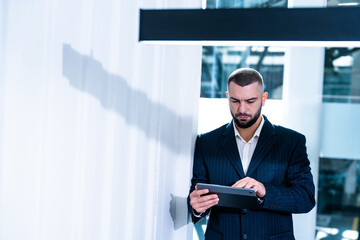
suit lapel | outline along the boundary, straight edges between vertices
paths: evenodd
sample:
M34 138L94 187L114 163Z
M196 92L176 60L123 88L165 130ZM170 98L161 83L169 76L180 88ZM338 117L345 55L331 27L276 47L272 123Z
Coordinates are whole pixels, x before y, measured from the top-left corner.
M235 137L235 135L233 127L232 122L230 122L225 129L223 133L222 139L220 141L223 148L227 156L236 170L238 174L241 178L244 178L245 176L242 166L241 161L236 142Z
M274 127L268 120L264 115L265 122L261 131L260 136L253 155L247 172L247 176L249 176L254 172L257 167L267 154L275 143L276 141L276 131Z

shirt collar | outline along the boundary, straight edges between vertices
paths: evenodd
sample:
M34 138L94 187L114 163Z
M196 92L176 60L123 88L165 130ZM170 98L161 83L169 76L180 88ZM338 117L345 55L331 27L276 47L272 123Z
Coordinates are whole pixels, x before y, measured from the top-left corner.
M260 116L262 119L260 125L258 127L255 132L253 136L249 141L249 143L251 143L255 137L259 137L263 126L265 121L264 122L264 117L262 115ZM240 135L235 125L234 121L233 120L233 125L235 136L235 137L238 136L242 141L246 142Z

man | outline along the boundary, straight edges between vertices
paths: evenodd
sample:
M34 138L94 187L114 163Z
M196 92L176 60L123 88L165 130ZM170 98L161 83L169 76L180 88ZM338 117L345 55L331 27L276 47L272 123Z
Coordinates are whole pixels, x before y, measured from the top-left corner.
M216 239L277 240L294 240L292 213L305 213L310 211L315 205L314 193L315 189L305 145L305 137L299 133L280 126L272 125L266 117L261 114L261 110L265 103L268 95L265 91L262 76L255 69L243 68L235 71L229 76L227 96L233 121L208 133L198 136L195 149L192 184L190 189L189 202L189 211L194 222L207 215L211 211L205 235L206 240ZM207 183L237 187L254 189L258 198L259 209L251 210L215 206L220 201L216 194L204 195L208 193L207 189L199 190L195 187L197 183Z

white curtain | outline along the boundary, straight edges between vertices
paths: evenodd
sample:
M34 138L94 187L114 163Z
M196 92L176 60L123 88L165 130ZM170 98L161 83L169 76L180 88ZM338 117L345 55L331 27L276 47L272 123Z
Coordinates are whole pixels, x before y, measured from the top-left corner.
M186 198L190 181L192 152L197 128L197 116L200 88L201 46L154 46L138 43L139 8L180 7L201 7L201 1L72 0L0 0L0 198L0 239L45 239L185 239L191 235L192 226L187 224Z

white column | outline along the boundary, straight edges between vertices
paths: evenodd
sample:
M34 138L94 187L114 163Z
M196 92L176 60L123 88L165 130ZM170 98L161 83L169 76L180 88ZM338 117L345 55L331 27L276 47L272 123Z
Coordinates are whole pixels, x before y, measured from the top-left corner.
M283 94L284 110L283 120L284 126L288 127L300 132L306 136L307 142L307 150L311 165L315 185L317 186L318 172L318 167L320 148L320 125L321 121L322 89L324 57L324 48L317 48L291 47L286 53L287 60L285 65ZM316 206L310 213L294 215L294 227L296 239L314 239L316 220Z
M284 125L300 132L306 136L307 140L307 148L317 193L318 170L320 147L320 132L321 116L322 94L324 63L324 47L289 47L286 52L286 61L284 75L283 99L284 103ZM315 235L316 217L316 206L309 214L300 214L294 215L294 230L296 239L314 239ZM326 5L325 0L319 0L315 1L293 0L288 2L288 7L322 7Z

